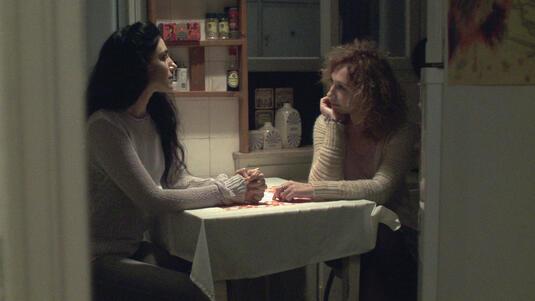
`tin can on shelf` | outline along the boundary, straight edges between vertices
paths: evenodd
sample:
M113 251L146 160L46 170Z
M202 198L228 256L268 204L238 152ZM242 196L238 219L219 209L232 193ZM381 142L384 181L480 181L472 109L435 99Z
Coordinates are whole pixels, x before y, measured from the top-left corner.
M217 39L218 39L219 35L218 32L219 24L218 15L214 13L208 13L206 14L205 27L206 39L210 40Z

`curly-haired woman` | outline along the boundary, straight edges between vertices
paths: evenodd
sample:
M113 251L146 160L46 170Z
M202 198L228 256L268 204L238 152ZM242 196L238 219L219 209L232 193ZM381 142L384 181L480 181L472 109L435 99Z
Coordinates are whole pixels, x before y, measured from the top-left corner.
M327 59L322 73L323 81L330 87L326 96L320 100L321 115L317 118L314 128L314 148L313 159L308 183L288 182L280 186L274 194L275 198L290 201L295 198L306 198L316 201L347 199L367 199L383 205L397 213L402 223L401 229L395 232L380 224L375 250L361 256L361 267L360 300L416 300L416 289L417 255L416 248L418 203L410 200L405 181L411 160L416 134L416 127L407 121L407 107L399 85L387 60L377 49L372 41L356 40L352 43L333 48ZM335 260L331 265L340 265Z

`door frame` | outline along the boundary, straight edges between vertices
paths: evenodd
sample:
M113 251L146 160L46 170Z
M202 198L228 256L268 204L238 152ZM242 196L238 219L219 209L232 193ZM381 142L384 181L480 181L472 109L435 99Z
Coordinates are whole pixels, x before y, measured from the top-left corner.
M421 231L419 244L420 256L419 279L419 300L432 301L437 300L438 285L440 228L439 229L441 178L441 163L442 155L441 151L442 131L442 111L445 71L443 68L422 68L423 111L422 126L421 177L420 181L421 191L421 198L426 209L422 211L422 218L420 222ZM445 63L444 47L445 27L445 5L447 1L441 1L427 0L426 27L427 33L426 54L426 63Z

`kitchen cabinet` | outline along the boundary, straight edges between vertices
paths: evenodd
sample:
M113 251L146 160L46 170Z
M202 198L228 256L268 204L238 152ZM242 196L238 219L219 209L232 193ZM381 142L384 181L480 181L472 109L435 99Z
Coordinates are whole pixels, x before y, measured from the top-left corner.
M175 98L188 97L210 98L215 97L237 97L239 101L239 122L240 152L248 152L248 66L247 21L247 9L246 0L203 0L197 1L175 0L147 0L147 19L155 24L159 21L180 20L198 20L201 24L201 31L204 30L204 20L207 13L223 13L225 8L233 6L239 8L239 23L240 37L235 39L223 39L192 41L166 41L167 48L187 48L188 55L189 77L190 87L195 87L189 91L179 91L173 92ZM239 91L210 91L209 87L205 87L205 72L209 67L209 62L205 60L205 51L206 47L231 47L236 49L237 60L239 65Z
M262 55L269 57L281 57L285 56L294 57L320 57L320 41L319 32L320 28L319 7L318 3L303 4L301 3L267 3L263 5L262 24L263 31L261 43Z
M250 71L317 71L320 67L323 50L330 47L330 41L337 36L337 28L331 26L331 7L338 1L332 0L323 1L315 0L249 0L247 4L249 13L248 24L250 35L248 42Z

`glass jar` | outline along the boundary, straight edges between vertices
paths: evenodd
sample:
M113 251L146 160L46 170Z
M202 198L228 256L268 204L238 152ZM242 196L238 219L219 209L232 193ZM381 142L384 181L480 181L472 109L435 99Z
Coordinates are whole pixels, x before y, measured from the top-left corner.
M218 33L219 23L217 14L213 13L208 13L206 14L205 27L206 39L210 40L217 39L218 39Z
M230 37L229 26L229 22L227 17L226 14L220 14L218 19L219 23L218 21L219 38L222 39L229 39Z

